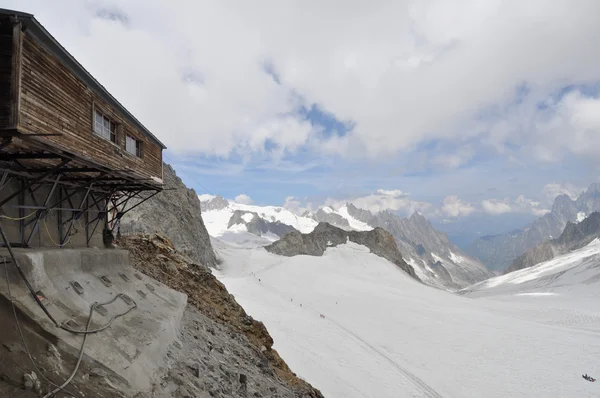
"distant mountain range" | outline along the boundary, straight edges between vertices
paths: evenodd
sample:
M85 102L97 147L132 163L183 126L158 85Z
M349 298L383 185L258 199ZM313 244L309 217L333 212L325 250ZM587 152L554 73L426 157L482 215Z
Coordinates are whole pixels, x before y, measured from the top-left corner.
M419 213L414 213L410 218L403 218L390 211L385 211L374 214L368 210L360 209L349 203L337 209L323 207L314 212L306 212L300 216L282 207L246 205L228 201L219 196L201 202L204 221L209 232L212 236L230 241L260 243L266 245L293 231L309 233L322 221L345 230L366 231L379 227L389 232L395 239L405 261L411 265L419 279L430 285L446 289L458 289L485 279L493 275L477 260L468 255L450 241L445 234L435 229L427 219ZM259 238L248 238L248 232Z
M545 261L548 261L556 257L587 246L589 243L600 237L600 212L594 212L582 221L574 223L568 222L563 232L559 238L547 241L539 245L518 257L514 261L505 273L531 267Z
M593 184L574 201L567 195L560 195L555 200L551 212L539 218L522 230L516 230L508 234L485 236L478 239L465 251L482 261L487 268L497 273L502 273L511 265L516 258L529 250L546 241L560 237L568 222L579 222L595 211L600 211L600 183Z

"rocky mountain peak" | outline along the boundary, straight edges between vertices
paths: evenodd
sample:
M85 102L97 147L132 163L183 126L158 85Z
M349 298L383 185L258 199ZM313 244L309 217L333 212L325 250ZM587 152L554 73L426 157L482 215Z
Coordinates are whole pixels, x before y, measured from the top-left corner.
M416 211L410 216L409 220L411 223L420 224L429 224L429 221L420 213Z
M600 194L600 182L595 182L597 183L592 183L588 188L586 192L588 194Z
M419 280L412 266L405 262L393 236L382 228L378 228L368 231L347 231L325 222L320 222L311 233L305 234L294 232L288 234L278 241L264 247L268 251L279 255L288 256L305 255L318 256L322 256L328 247L333 247L351 241L369 248L371 252L390 261L403 270L412 277Z
M235 210L228 222L228 229L234 225L239 224L245 225L248 231L249 232L258 236L262 236L269 233L276 235L281 237L288 233L297 231L294 227L277 221L272 222L265 220L258 215L258 213L254 212L239 210Z
M506 273L530 267L545 261L548 261L559 255L584 247L596 238L600 237L600 212L594 212L582 221L577 223L573 222L568 222L559 238L544 242L516 258L512 264L507 268Z
M567 194L563 194L556 197L553 204L552 213L563 213L567 210L570 211L575 211L575 202Z
M218 195L213 198L207 201L202 201L200 202L201 208L202 211L206 211L219 210L223 209L229 206L229 202L220 195Z
M374 227L373 222L374 215L368 210L362 209L357 208L354 204L350 203L346 203L345 205L349 215L356 219L365 223L373 227Z
M325 207L312 214L310 218L311 218L320 223L324 222L344 228L350 228L348 220L340 215L336 213L329 207Z

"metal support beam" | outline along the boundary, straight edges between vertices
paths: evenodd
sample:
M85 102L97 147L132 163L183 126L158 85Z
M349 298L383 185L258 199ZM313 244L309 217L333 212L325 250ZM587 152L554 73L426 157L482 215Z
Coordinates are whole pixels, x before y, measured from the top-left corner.
M2 140L1 144L0 142L0 150L1 150L7 147L11 144L12 144L12 137L5 137Z
M26 189L30 189L33 185L38 183L55 172L57 170L58 170L71 161L67 159L68 160L63 160L60 164L56 166L51 170L36 178L29 182L25 188ZM7 203L12 199L17 196L18 196L19 192L15 192L15 193L6 198L0 202L0 206L2 206Z
M72 228L76 219L78 218L76 214L71 217L71 221L69 226L65 234L64 240L63 238L60 243L62 247L66 242L69 237ZM93 181L89 186L83 198L80 203L79 210L79 216L81 215L81 211L83 207L87 200L89 194L93 185Z
M40 220L42 216L46 217L48 213L47 211L41 210L39 210L37 215L30 234L25 243L28 245L37 229ZM45 208L48 204L52 196L60 178L62 178L61 177L60 173L56 178L55 182L49 192L44 202L44 206Z
M53 159L62 158L63 156L57 154L44 152L28 152L26 153L0 153L0 160L4 161L8 161L22 159Z

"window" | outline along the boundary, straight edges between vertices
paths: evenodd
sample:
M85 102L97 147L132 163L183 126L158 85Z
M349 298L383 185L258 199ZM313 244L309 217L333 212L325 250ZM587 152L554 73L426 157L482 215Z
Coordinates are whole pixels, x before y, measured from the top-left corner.
M116 133L117 129L117 124L112 121L106 116L97 110L95 110L94 115L94 132L98 135L114 143L117 143L117 135Z
M142 142L128 135L127 137L126 135L126 151L138 157L142 157Z

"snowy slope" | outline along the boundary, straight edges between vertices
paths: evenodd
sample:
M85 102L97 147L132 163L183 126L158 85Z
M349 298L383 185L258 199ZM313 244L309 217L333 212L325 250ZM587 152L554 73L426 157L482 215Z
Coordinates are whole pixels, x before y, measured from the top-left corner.
M532 267L516 271L481 282L462 290L463 293L473 296L487 296L518 293L519 294L530 291L535 293L542 290L549 295L558 295L566 291L571 295L576 294L586 294L590 289L594 294L600 280L600 240L596 239L585 247L557 257L551 260L536 265ZM577 286L576 291L571 288Z
M348 221L351 228L358 231L368 231L374 229L366 223L357 219L350 215L348 210L348 206L349 205L345 204L336 212Z
M600 341L594 328L600 328L600 314L597 309L599 276L595 281L587 279L585 294L579 294L580 285L572 285L560 291L560 296L519 295L519 293L535 293L536 289L515 290L510 297L473 299L429 287L415 281L389 262L368 252L366 248L352 243L328 249L323 257L298 256L289 258L273 255L260 248L245 248L215 240L214 247L224 261L218 277L251 315L264 322L274 338L274 346L294 371L306 379L330 398L372 397L376 398L401 397L597 397L600 385L582 381L581 373L600 376ZM551 313L537 311L541 300L559 300L562 312L554 319ZM580 316L581 308L585 308L586 317ZM596 277L600 272L596 262Z

